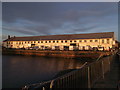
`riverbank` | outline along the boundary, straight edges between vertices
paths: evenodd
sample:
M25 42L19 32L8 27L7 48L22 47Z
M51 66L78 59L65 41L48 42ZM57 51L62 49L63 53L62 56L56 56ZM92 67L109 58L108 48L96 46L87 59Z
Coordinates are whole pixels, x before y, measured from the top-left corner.
M43 50L45 51L37 50L11 50L9 49L7 50L8 49L2 51L3 56L4 55L23 55L36 56L40 56L51 57L55 57L70 58L82 58L80 57L84 58L88 58L95 59L99 57L100 55L105 56L111 55L112 53L113 52L103 51L51 51Z

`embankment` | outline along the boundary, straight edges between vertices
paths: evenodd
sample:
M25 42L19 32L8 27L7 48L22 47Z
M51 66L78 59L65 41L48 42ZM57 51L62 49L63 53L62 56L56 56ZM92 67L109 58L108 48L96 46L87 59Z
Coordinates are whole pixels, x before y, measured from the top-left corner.
M86 58L93 58L91 59L97 58L101 55L105 56L113 54L111 53L113 52L103 51L51 51L43 50L45 51L35 50L12 50L8 49L10 50L4 50L3 49L2 54L6 55L4 54L17 55L24 55L37 56L41 56L52 57L56 57L71 58L81 58L79 57Z

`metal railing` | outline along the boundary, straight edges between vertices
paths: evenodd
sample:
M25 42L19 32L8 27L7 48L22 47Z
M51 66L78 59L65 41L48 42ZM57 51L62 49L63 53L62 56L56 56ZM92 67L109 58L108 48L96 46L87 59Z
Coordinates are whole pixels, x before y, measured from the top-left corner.
M90 64L86 64L86 63L81 67L78 69L74 70L70 72L55 79L51 80L50 81L41 83L37 85L30 85L34 88L32 88L29 86L24 87L23 90L28 90L29 87L29 90L34 90L36 88L40 88L42 90L54 90L56 88L62 89L63 88L91 88L96 81L101 77L104 78L104 74L110 70L110 64L112 60L113 56L112 54L111 56L109 56L102 58L99 57L99 60L96 61Z

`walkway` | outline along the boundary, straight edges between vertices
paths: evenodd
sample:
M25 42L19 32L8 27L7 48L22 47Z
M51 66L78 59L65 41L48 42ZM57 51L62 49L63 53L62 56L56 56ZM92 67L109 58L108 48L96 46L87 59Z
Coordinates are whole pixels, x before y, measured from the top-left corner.
M110 72L109 72L105 74L105 78L104 79L100 78L94 85L93 88L117 88L118 81L120 81L120 57L119 59L118 55L116 55L112 58L114 59L111 64Z

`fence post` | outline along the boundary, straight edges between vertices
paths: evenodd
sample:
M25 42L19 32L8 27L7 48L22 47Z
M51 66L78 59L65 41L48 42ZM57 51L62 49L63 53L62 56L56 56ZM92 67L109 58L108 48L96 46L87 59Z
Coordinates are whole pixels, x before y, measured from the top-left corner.
M45 90L45 87L43 87L42 90Z
M50 90L52 90L54 80L52 80L50 84Z
M104 80L104 68L103 59L102 62L102 77Z
M88 68L88 88L90 88L91 87L90 82L90 67L88 66L87 70Z

